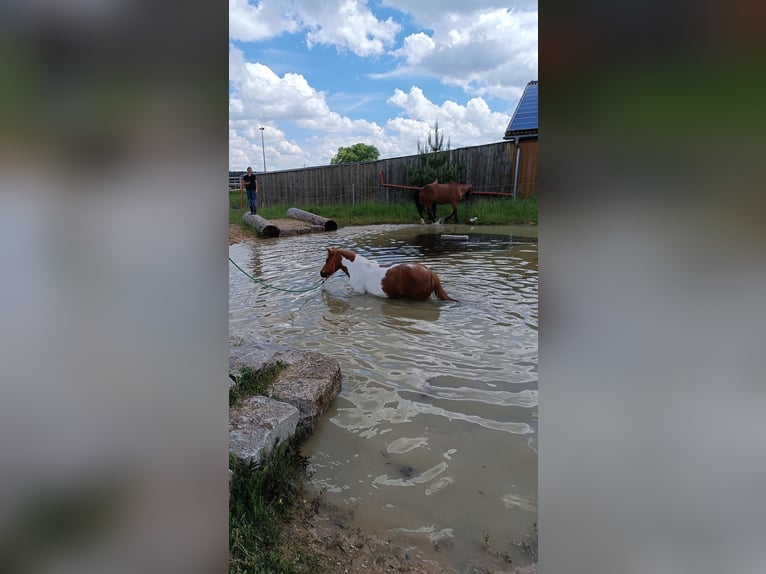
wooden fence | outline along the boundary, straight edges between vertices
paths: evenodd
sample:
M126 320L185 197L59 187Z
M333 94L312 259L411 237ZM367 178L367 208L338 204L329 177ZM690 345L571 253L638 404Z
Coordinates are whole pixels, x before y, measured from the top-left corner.
M359 163L330 165L290 170L257 173L259 189L259 205L307 205L352 204L365 201L388 202L411 202L413 191L403 186L410 186L406 168L407 164L418 159L416 155ZM497 196L502 195L512 196L514 184L514 163L516 156L516 142L503 141L497 143L449 150L450 162L465 164L465 180L472 183L474 191L477 195ZM537 140L521 140L519 171L516 182L516 196L522 198L537 193ZM229 191L238 189L240 172L229 172Z

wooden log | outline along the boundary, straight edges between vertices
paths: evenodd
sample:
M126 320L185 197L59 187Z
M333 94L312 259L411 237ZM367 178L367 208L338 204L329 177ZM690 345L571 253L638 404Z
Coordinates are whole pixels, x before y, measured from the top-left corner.
M294 227L284 227L280 228L280 237L285 236L289 236L305 234L310 233L321 232L325 231L323 226L319 225L304 225L306 226Z
M309 212L294 207L287 210L287 217L309 222L313 224L323 226L325 231L333 231L338 229L337 223L331 220Z
M280 229L264 218L256 214L246 213L244 215L244 222L253 227L264 237L270 238L280 236Z

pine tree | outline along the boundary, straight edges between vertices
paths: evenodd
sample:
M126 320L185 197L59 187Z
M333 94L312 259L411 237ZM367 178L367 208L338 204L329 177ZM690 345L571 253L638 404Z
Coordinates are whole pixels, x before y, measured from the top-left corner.
M451 163L449 159L450 142L448 138L446 150L443 146L444 134L439 132L438 121L434 122L433 138L430 129L428 134L427 145L422 145L418 139L418 158L413 162L408 163L406 167L411 185L419 187L436 180L443 183L461 181L461 176L465 169L465 165L461 163L457 164Z

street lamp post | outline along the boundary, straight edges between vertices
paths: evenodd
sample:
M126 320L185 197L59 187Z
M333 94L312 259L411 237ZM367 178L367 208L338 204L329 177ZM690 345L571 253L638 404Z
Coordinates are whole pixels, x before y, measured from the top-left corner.
M262 143L263 163L263 171L266 172L265 152L264 139L264 132L265 128L266 127L262 126L258 128L261 132Z

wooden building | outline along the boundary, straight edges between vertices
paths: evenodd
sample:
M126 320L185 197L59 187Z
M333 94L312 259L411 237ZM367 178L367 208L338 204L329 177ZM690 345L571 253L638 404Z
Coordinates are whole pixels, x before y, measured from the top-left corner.
M537 167L538 149L538 80L528 82L505 132L504 139L510 141L513 146L512 152L515 157L513 163L512 188L514 197L524 198L537 193L538 173Z

